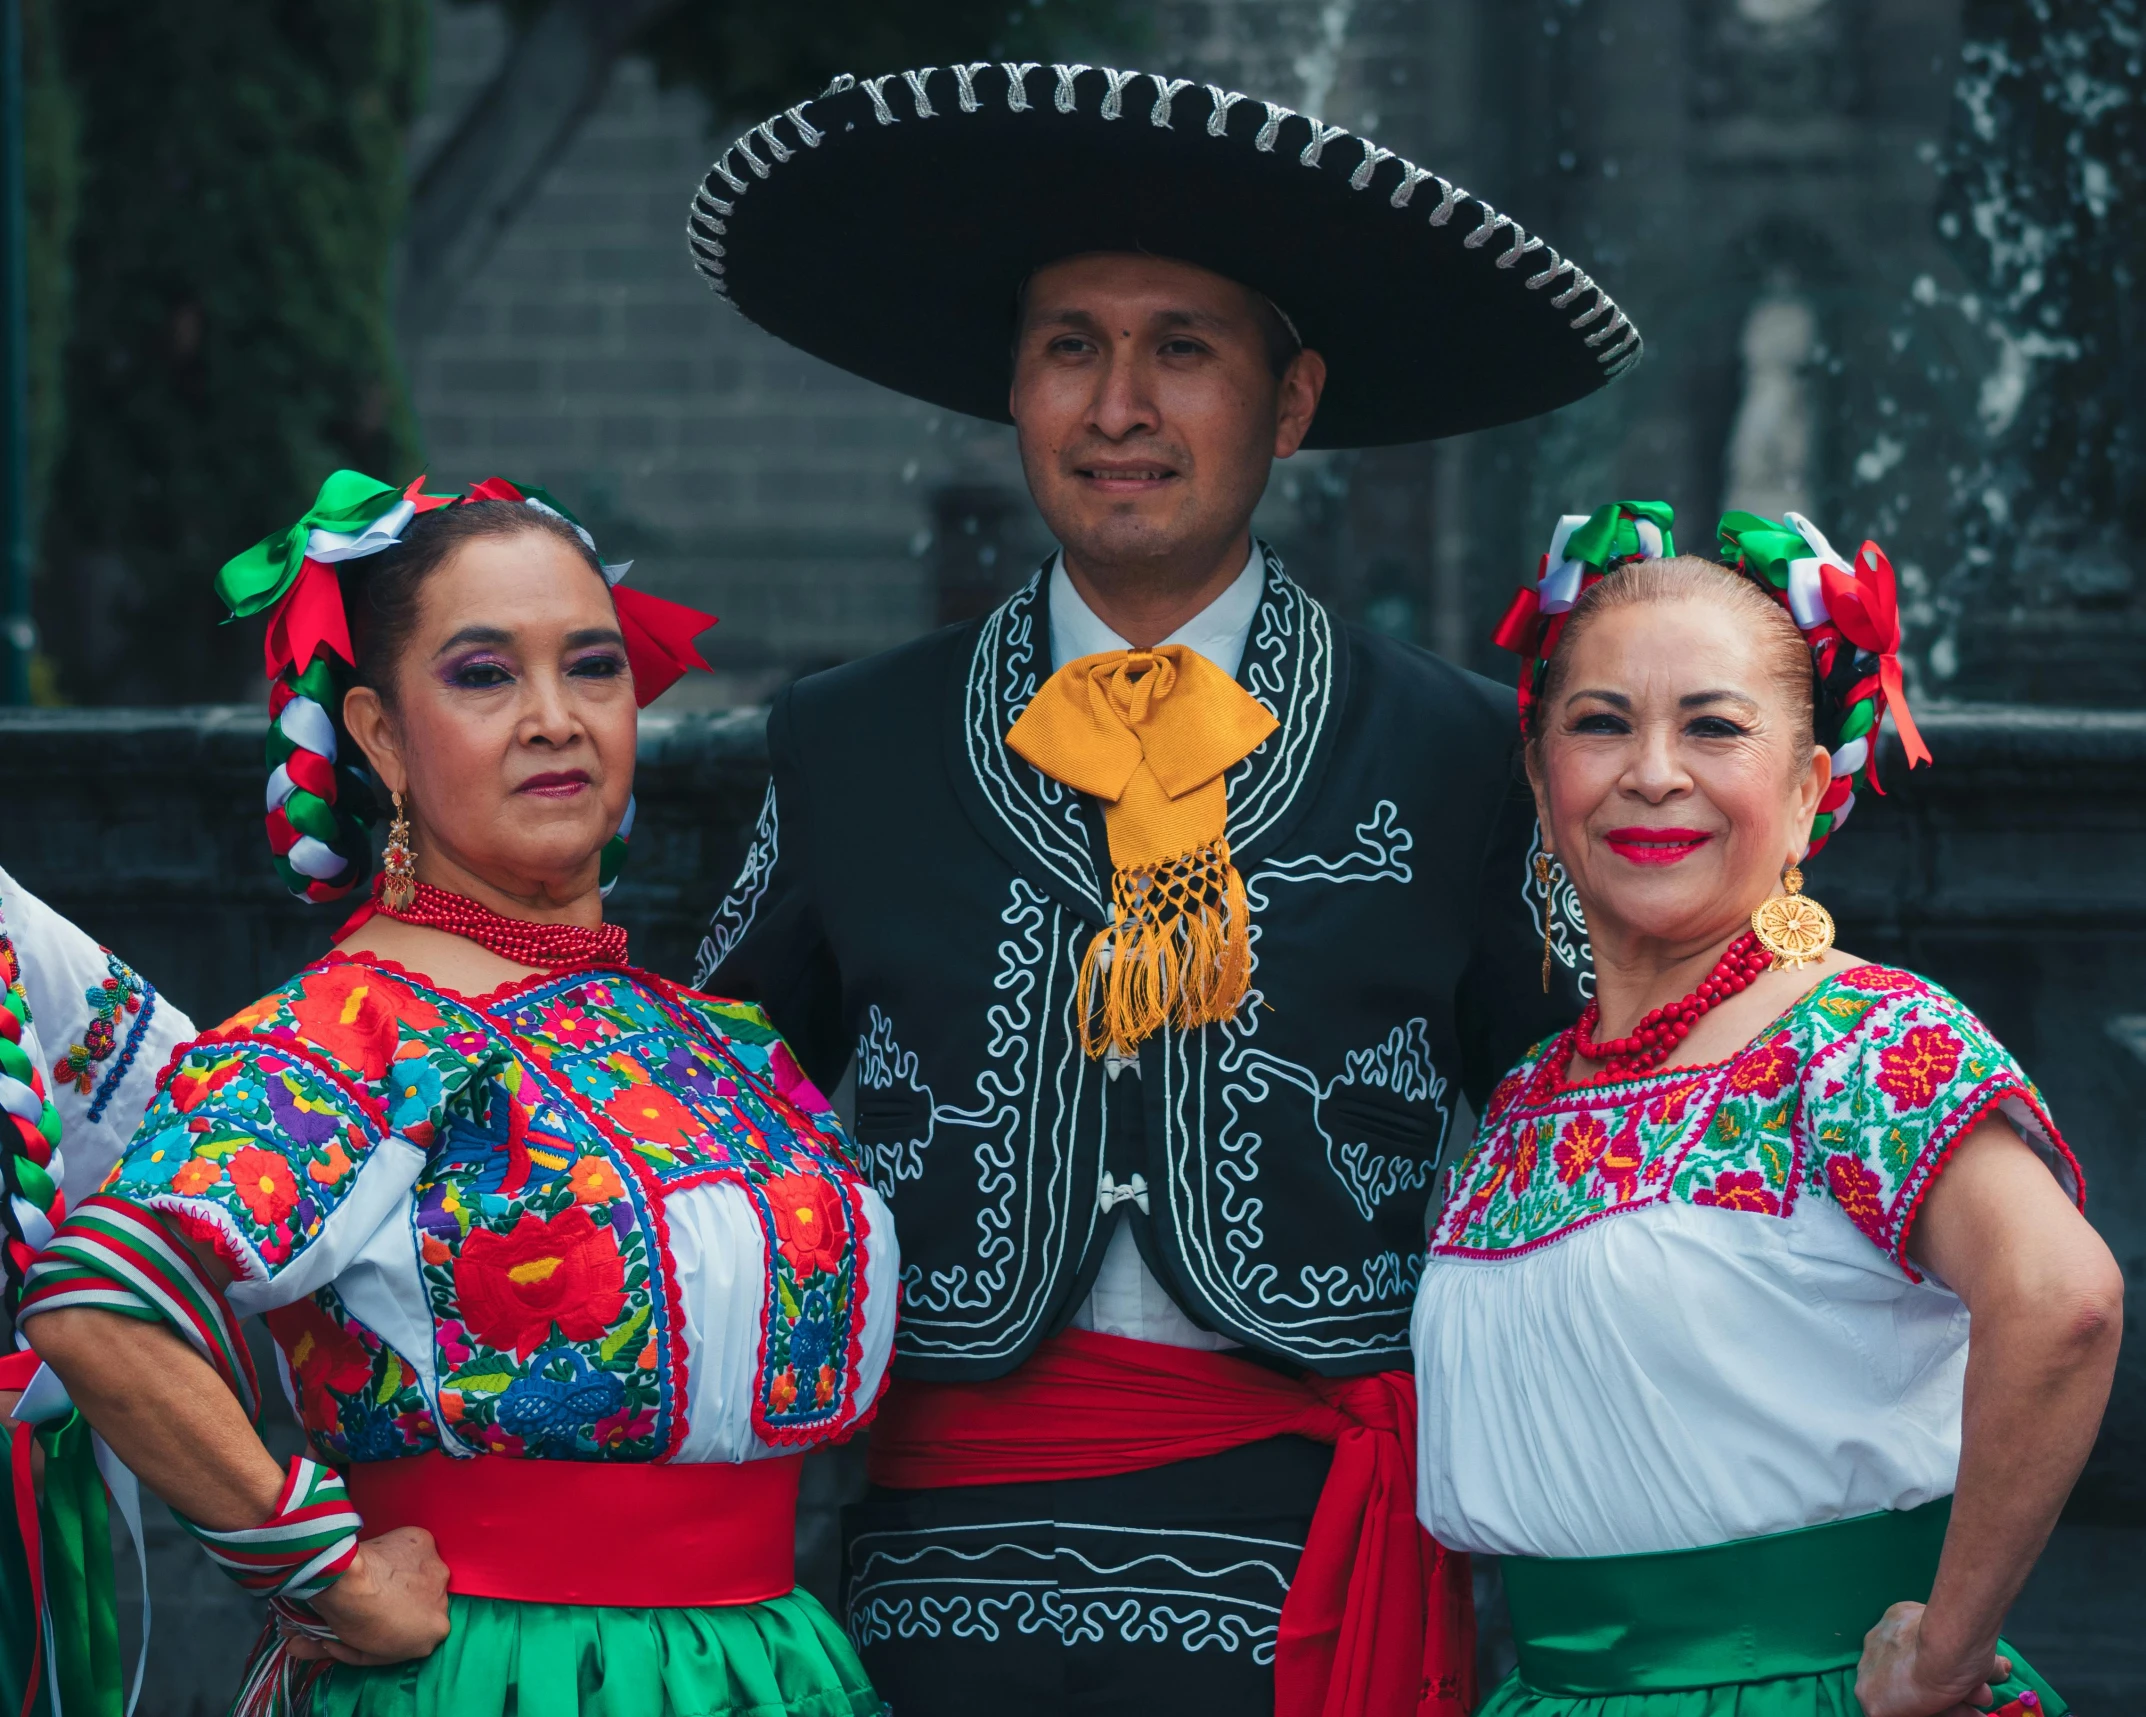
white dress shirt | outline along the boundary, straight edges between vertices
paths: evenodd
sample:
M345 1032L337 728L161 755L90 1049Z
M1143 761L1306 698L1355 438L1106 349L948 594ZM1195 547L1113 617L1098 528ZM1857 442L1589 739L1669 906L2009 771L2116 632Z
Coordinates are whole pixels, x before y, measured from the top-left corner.
M1214 1351L1239 1345L1228 1338L1195 1325L1146 1267L1125 1216L1114 1217L1114 1227L1091 1294L1072 1320L1075 1327L1170 1346ZM1266 570L1263 554L1255 540L1243 572L1210 604L1162 642L1188 646L1233 678L1238 670L1262 596ZM1093 612L1072 583L1060 554L1052 566L1048 592L1053 671L1084 656L1132 647ZM1108 1211L1130 1201L1146 1209L1144 1181L1138 1175L1127 1189L1114 1186L1107 1175L1098 1195Z

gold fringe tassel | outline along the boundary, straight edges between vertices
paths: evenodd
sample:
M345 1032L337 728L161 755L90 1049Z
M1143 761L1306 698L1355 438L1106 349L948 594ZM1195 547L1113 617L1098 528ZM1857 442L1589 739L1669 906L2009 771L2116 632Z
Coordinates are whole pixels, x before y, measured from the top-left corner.
M1224 840L1216 840L1181 856L1151 866L1119 869L1113 877L1113 923L1095 936L1084 955L1079 974L1083 1047L1089 1058L1135 1055L1138 1043L1167 1024L1186 1030L1231 1019L1247 994L1251 966L1246 891Z

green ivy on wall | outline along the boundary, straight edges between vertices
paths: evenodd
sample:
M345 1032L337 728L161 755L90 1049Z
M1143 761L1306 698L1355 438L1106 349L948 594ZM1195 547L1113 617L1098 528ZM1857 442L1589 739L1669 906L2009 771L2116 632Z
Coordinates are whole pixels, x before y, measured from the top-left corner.
M59 283L38 324L48 337L72 279L72 314L63 349L64 439L46 496L37 609L44 652L71 702L163 703L243 696L259 675L257 639L237 628L220 628L210 580L224 558L300 514L326 472L342 464L388 476L414 475L415 435L390 332L390 267L403 207L405 134L420 99L428 22L425 0L38 0L48 30L55 21L66 83L46 124L50 212L42 217L40 279ZM62 143L72 127L72 254L62 244L70 179ZM38 419L47 447L58 443L58 401Z

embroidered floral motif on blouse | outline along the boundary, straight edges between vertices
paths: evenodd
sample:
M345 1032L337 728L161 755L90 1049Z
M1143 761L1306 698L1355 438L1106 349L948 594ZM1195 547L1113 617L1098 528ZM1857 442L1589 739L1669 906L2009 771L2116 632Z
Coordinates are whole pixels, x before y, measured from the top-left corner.
M423 1156L415 1183L412 1237L433 1329L436 1400L427 1400L415 1368L352 1318L332 1285L269 1316L311 1432L346 1459L380 1459L437 1446L547 1458L655 1459L674 1451L685 1432L683 1315L667 1255L666 1195L700 1183L726 1181L747 1191L765 1234L768 1270L753 1428L769 1444L816 1442L855 1420L863 1311L861 1184L835 1118L758 1009L696 995L644 974L609 968L528 980L475 1003L379 964L332 955L191 1045L175 1066L107 1190L171 1212L253 1281L298 1267L357 1187L366 1164L395 1141Z
M56 1060L52 1071L56 1083L72 1086L80 1096L96 1091L87 1119L97 1121L113 1093L135 1060L156 1008L156 991L112 952L102 949L108 971L101 983L83 993L89 1016L81 1038ZM120 1058L99 1082L96 1070L117 1052ZM122 1020L127 1022L123 1048L120 1036Z
M1830 1200L1912 1278L1903 1250L1917 1205L1955 1144L1985 1115L1999 1110L2061 1162L2076 1189L2079 1175L2030 1080L1976 1017L1950 993L1907 972L1872 965L1822 981L1753 1043L1722 1063L1668 1070L1605 1086L1561 1086L1574 1035L1568 1030L1532 1051L1495 1089L1476 1143L1452 1182L1432 1241L1444 1256L1494 1258L1541 1247L1607 1215L1668 1199L1781 1219L1805 1196Z

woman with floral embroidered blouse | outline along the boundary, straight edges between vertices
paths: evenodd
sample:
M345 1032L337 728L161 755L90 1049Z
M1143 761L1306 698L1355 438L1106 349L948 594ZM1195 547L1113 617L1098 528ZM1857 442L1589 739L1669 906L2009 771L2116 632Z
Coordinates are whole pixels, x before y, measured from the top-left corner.
M1419 1514L1440 1542L1501 1557L1519 1666L1484 1708L1496 1717L1906 1717L2066 1709L1997 1636L2095 1437L2118 1350L2122 1282L2108 1251L2080 1214L2078 1172L2031 1082L1980 1021L1937 985L1834 949L1830 918L1801 892L1800 864L1847 819L1888 704L1911 762L1928 757L1900 695L1894 580L1881 550L1866 542L1851 567L1808 522L1730 513L1720 529L1722 564L1675 555L1666 505L1631 501L1567 520L1498 635L1521 654L1525 754L1542 824L1541 896L1576 903L1593 947L1597 994L1575 1026L1533 1050L1496 1090L1436 1220L1413 1327L1421 1421Z
M861 1425L880 1392L891 1344L899 1263L887 1209L855 1172L837 1121L756 1007L695 993L632 968L601 901L630 823L637 708L680 674L708 617L628 590L550 498L493 480L450 500L338 473L300 524L226 567L219 586L239 613L269 612L271 844L287 883L316 900L348 891L369 859L357 807L374 791L395 816L373 902L345 924L333 951L184 1051L105 1193L83 1204L32 1270L23 1313L29 1340L119 1456L273 1612L234 1709L337 1717L858 1716L880 1709L849 1646L791 1569L800 1455ZM234 1319L264 1313L310 1448L282 1469L249 1423L257 1388Z

